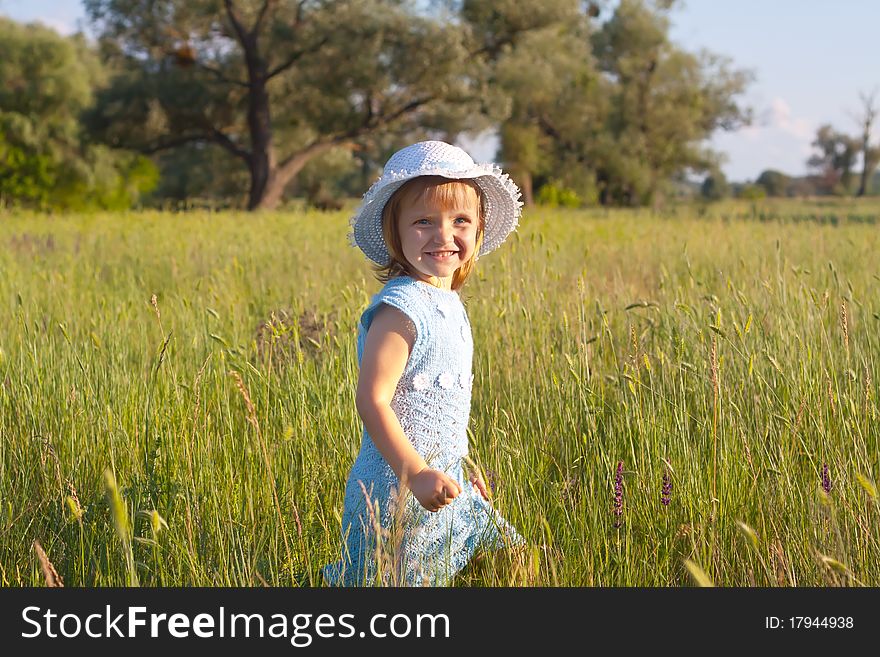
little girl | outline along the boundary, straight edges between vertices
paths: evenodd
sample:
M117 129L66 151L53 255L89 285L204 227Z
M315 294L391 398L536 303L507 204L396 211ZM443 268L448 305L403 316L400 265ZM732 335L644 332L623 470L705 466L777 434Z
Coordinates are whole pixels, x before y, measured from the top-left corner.
M343 560L323 567L325 580L331 585L447 585L478 549L493 549L524 544L522 536L490 506L487 488L477 472L464 473L463 461L468 455L467 427L471 402L473 341L469 321L458 292L472 272L477 258L496 249L517 226L521 205L518 187L495 165L478 165L461 149L440 141L425 141L401 149L388 160L381 178L369 189L352 221L352 240L377 266L378 278L386 283L360 317L357 350L360 370L356 394L356 406L364 426L361 448L347 481L342 522Z

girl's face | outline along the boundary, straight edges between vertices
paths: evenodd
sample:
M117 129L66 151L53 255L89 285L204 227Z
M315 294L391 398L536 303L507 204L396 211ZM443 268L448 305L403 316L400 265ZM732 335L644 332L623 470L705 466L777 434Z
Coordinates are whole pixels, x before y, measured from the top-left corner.
M398 229L403 255L422 278L436 277L447 279L473 256L480 217L479 199L474 195L455 194L458 200L453 199L448 203L440 203L433 199L432 189L428 188L418 195L408 195L401 200L398 218Z

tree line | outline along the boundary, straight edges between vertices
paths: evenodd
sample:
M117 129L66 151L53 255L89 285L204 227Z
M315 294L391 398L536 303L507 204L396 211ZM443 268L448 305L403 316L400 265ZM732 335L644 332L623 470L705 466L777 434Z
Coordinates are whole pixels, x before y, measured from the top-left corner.
M853 115L860 128L858 135L850 135L836 129L828 123L820 127L812 144L817 153L811 156L807 163L810 168L817 172L816 186L819 192L828 194L865 196L869 192L871 179L880 163L880 146L872 143L872 133L878 112L877 95L876 91L869 94L863 93L859 95L862 105L860 113ZM854 172L858 158L861 159L861 174L855 177Z
M501 141L498 156L524 191L527 200L569 204L639 205L660 203L689 177L718 171L720 156L705 145L715 130L734 130L751 120L741 98L752 76L716 54L687 52L669 39L672 0L623 0L619 2L463 0L83 0L95 44L80 36L62 37L46 28L0 19L0 204L44 208L118 207L201 198L257 209L272 209L295 195L329 206L341 197L360 195L375 178L388 155L404 143L425 137L451 140L493 128Z
M809 172L806 176L792 176L773 169L763 170L753 183L729 185L722 174L716 172L706 177L700 190L703 197L712 201L730 195L752 199L768 197L851 196L859 197L880 192L880 175L877 170L880 159L880 145L873 143L873 131L878 112L877 91L869 94L860 93L861 111L852 114L859 127L859 134L852 135L836 129L829 123L820 126L811 145L814 151L806 161Z

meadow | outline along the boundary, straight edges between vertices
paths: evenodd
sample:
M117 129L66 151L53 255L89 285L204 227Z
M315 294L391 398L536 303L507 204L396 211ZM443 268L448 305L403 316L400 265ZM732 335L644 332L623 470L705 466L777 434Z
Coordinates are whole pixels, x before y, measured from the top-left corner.
M878 395L880 347L880 203L841 201L682 206L665 211L527 209L519 230L498 251L482 259L462 295L474 331L474 391L470 424L471 454L493 485L493 502L530 543L525 553L488 555L470 565L454 582L459 586L689 586L699 583L727 586L880 586ZM356 321L379 285L360 252L347 245L348 213L292 211L260 214L192 212L68 216L0 215L0 585L42 586L46 578L33 542L37 540L66 586L320 586L322 564L338 559L344 482L361 440L356 406Z

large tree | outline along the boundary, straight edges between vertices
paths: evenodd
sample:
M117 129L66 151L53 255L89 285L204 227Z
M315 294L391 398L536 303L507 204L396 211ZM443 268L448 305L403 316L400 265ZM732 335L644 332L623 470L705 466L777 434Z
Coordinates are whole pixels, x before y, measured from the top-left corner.
M523 189L526 202L532 203L533 188L551 181L575 189L584 199L595 195L596 160L593 154L609 109L607 99L611 85L600 76L590 50L589 25L582 15L569 21L548 26L524 36L515 48L509 48L499 60L497 71L499 84L510 96L512 103L510 115L503 123L500 130L502 158Z
M14 205L44 209L83 209L91 207L119 208L128 207L153 180L154 170L148 161L89 143L83 138L78 116L91 102L95 86L101 83L104 73L96 55L81 36L65 37L39 24L23 25L0 17L0 205Z
M837 131L829 123L819 127L812 145L818 151L809 158L807 163L809 167L818 171L822 178L821 189L824 193L847 194L851 193L852 181L852 172L861 146L858 140L844 133Z
M779 171L769 169L763 171L756 180L755 184L763 187L769 197L780 197L789 195L792 184L791 178L785 174Z
M461 15L473 28L492 57L491 82L496 89L501 90L509 107L498 126L501 148L500 157L522 189L526 205L533 202L533 187L539 186L561 169L555 144L560 138L546 122L549 117L564 115L579 126L594 122L596 102L584 102L584 94L590 95L596 88L597 79L591 61L588 39L589 14L593 5L574 0L545 1L539 5L508 0L469 0L461 3ZM539 21L533 20L538 6L542 13Z
M437 22L415 18L402 3L359 0L349 2L252 0L85 0L86 10L101 37L106 57L120 68L115 83L101 98L91 124L107 141L153 153L198 142L220 146L248 168L250 183L247 204L250 209L275 207L287 187L309 160L336 147L352 148L360 136L437 112L444 100L474 96L474 80L453 76L467 56L462 38Z
M686 172L715 171L720 157L705 147L705 140L717 129L734 129L749 120L749 113L738 100L750 79L749 73L732 69L728 60L708 53L691 54L676 46L669 38L670 2L645 3L639 0L622 0L607 19L598 16L596 4L563 25L553 26L520 41L499 63L501 83L513 98L513 110L502 131L502 152L517 162L519 153L548 179L555 179L576 190L585 200L596 198L603 203L641 204L656 200L669 180Z
M109 142L153 153L198 142L220 146L248 168L250 183L247 204L250 209L275 207L290 184L310 160L333 149L357 149L372 136L393 132L432 131L445 136L486 126L506 106L487 82L494 43L458 17L461 3L429 3L399 0L85 0L86 10L101 39L105 55L120 71L113 86L101 96L90 125ZM540 8L518 29L527 29L547 12Z
M749 112L738 101L751 77L748 72L732 69L728 59L703 51L694 55L673 44L669 36L669 14L674 2L658 2L651 6L640 0L622 0L611 17L593 37L594 52L601 70L615 82L606 132L609 138L603 155L610 165L600 172L603 196L608 200L630 203L649 202L661 189L661 185L673 175L687 170L710 171L717 166L717 155L705 148L705 140L718 129L729 130L737 128L750 119Z

